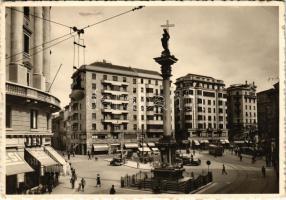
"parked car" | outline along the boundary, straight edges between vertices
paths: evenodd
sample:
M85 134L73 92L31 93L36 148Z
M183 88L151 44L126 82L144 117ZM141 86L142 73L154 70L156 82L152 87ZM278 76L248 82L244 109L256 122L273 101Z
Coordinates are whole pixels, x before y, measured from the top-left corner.
M113 166L119 166L123 165L123 162L121 158L114 158L110 161L110 165Z

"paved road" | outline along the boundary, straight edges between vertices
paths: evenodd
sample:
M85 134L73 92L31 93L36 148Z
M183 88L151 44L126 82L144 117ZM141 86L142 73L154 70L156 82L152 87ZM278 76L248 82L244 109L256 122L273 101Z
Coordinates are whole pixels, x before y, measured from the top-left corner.
M261 167L265 164L264 161L258 161L254 164L251 164L251 159L245 157L241 163L237 157L227 152L224 156L215 158L207 154L207 152L197 152L195 157L199 157L202 161L202 165L198 167L192 166L186 166L185 168L187 173L194 172L195 174L206 173L209 167L206 164L206 160L210 160L212 162L210 169L213 173L214 180L212 184L197 193L210 194L217 194L228 193L232 194L247 193L278 193L278 184L276 181L273 169L268 167L266 170L267 177L263 179L261 172ZM117 194L147 194L151 192L126 189L120 188L120 177L129 174L134 174L140 171L139 169L127 167L128 166L109 166L108 162L104 160L107 157L99 157L98 161L92 160L87 160L87 156L76 156L75 158L71 158L72 165L76 170L79 179L83 177L86 179L86 187L85 192L75 190L77 189L72 190L70 185L68 176L60 178L60 184L53 190L53 194L108 194L112 184L114 183ZM102 181L102 188L96 187L96 178L97 174L100 174ZM224 163L226 167L227 175L221 175L222 167L222 163Z

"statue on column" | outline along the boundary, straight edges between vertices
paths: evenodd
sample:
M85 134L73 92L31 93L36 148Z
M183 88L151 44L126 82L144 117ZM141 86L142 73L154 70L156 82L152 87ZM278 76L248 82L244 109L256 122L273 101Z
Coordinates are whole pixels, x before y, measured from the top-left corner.
M162 46L164 50L162 53L162 55L170 55L170 51L168 46L168 42L170 38L170 36L167 30L168 29L163 29L164 32L161 39L162 45Z

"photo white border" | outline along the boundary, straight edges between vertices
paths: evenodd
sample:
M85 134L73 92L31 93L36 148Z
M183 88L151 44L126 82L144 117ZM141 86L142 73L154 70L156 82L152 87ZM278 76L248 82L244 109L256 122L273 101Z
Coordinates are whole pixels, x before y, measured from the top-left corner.
M40 1L38 2L30 1L24 2L4 2L0 3L0 17L1 23L0 34L0 66L0 106L3 106L4 108L0 109L0 125L1 123L0 132L3 133L0 137L0 189L0 199L4 198L9 199L59 199L63 200L72 199L108 199L172 199L242 199L279 199L285 196L285 165L286 167L285 156L286 143L285 138L285 113L286 109L285 102L285 96L286 92L285 85L285 15L285 6L284 2L270 1L271 2L263 1L209 1L205 2L189 1L149 1L145 2L139 1L70 1ZM5 38L5 7L14 6L61 6L65 7L76 6L140 6L138 5L151 6L279 6L279 71L280 97L279 140L280 173L279 188L279 194L199 194L182 194L138 195L117 195L113 196L109 195L94 194L78 195L71 194L53 195L5 195L5 147L5 114L5 108L3 102L5 102L5 75Z

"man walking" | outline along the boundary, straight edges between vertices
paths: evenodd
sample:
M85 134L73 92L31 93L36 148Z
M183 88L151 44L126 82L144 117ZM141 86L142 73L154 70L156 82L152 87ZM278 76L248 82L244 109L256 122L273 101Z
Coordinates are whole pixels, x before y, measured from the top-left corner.
M266 170L264 166L262 166L262 174L265 179L266 176Z
M81 179L81 185L83 193L84 191L84 189L86 182L84 178Z
M71 177L70 181L72 189L74 189L75 182L74 177Z
M225 165L223 163L222 174L223 176L224 174L227 175L226 168L225 170Z
M240 161L242 161L242 156L243 155L239 154Z
M101 187L101 181L100 176L101 175L97 174L97 180L96 178L97 182L96 187L99 187L97 186Z

